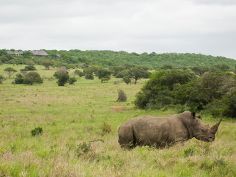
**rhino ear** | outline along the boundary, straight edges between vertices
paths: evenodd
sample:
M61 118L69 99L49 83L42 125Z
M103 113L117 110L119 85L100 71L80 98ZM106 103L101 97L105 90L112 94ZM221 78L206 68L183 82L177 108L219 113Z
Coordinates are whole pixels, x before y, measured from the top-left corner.
M195 112L191 112L192 117L195 119L196 113Z
M197 118L202 119L201 115L198 115Z

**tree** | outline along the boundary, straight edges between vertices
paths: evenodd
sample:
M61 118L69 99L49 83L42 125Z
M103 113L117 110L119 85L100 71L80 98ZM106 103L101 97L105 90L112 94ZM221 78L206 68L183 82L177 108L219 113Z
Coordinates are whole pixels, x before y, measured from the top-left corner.
M111 72L110 71L106 69L101 68L97 70L96 74L101 81L102 82L104 82L110 80L111 74Z
M181 85L189 82L195 79L196 77L194 73L188 70L179 70L173 69L175 70L162 70L152 75L151 79L145 84L141 91L137 94L135 102L135 105L140 108L161 108L167 105L174 103L175 99L174 101L173 91L176 86L177 85Z
M85 75L85 79L90 80L94 80L94 76L93 73L86 73Z
M27 84L32 85L36 83L41 84L39 83L43 83L43 81L39 74L37 72L33 71L29 72L24 75L20 74L17 74L14 82L16 84Z
M77 69L77 70L74 71L74 75L76 75L80 77L83 77L84 76L84 72L81 71Z
M117 78L131 77L130 76L130 74L128 69L123 69L125 70L121 70L118 72L117 73L115 76Z
M134 67L130 69L129 72L129 76L134 79L134 83L136 84L139 79L144 78L148 78L150 73L145 69L141 67Z
M11 77L15 72L17 72L14 68L10 67L8 67L3 70L7 73L8 77L8 78L12 78Z
M33 71L37 69L33 66L35 65L26 65L24 69L22 69L20 70L24 72L25 71Z
M58 69L59 70L54 73L54 77L58 79L57 84L58 82L58 86L63 86L68 82L69 78L69 74L66 69L65 67L62 67Z
M78 80L74 77L69 78L69 81L68 81L70 85L72 85Z
M43 63L42 64L45 68L45 69L49 70L51 65L52 66L53 66L53 62L50 60L45 60L41 62Z
M126 84L130 84L131 82L131 80L129 76L125 76L124 75L123 80Z
M39 74L37 72L31 71L32 72L28 72L24 77L24 79L23 83L26 84L33 85L35 83L42 83L43 81Z
M22 74L17 74L15 78L15 79L14 83L17 84L23 84L24 80L24 78Z

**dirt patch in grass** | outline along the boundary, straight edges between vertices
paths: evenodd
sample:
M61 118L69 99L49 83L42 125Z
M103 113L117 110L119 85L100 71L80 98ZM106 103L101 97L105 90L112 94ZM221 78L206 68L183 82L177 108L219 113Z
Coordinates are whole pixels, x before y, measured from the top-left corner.
M111 106L111 110L114 112L123 112L127 110L127 107L125 106Z

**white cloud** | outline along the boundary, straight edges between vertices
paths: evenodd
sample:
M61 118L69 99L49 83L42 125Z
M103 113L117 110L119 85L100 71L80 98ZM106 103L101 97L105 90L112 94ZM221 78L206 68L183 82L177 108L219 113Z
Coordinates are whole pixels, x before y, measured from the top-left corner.
M0 48L14 48L31 49L35 48L62 49L70 49L74 48L83 49L97 49L124 50L140 52L146 51L167 52L192 52L226 56L236 58L236 52L234 48L236 37L236 6L230 1L215 1L214 6L211 0L201 1L194 0L190 1L186 0L177 0L173 1L167 0L122 0L118 1L110 0L70 0L66 1L60 0L12 0L4 1L0 0Z

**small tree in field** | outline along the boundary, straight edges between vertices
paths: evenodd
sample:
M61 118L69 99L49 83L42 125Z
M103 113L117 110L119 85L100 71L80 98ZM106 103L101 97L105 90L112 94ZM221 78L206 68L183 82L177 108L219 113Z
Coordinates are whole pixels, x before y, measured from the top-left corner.
M123 76L123 80L126 84L130 84L131 82L131 80L129 76L125 76L124 78Z
M111 72L109 70L105 69L101 69L103 68L99 69L98 69L96 73L96 74L101 81L102 83L107 81L110 80L111 74Z
M32 71L36 70L35 66L33 65L26 65L24 69L21 69L21 71L24 71L22 72L27 71Z
M83 77L84 75L85 74L81 71L77 69L77 70L74 71L74 75L76 76Z
M26 75L18 74L17 74L14 82L12 83L17 84L26 84L33 85L35 83L39 84L43 82L42 78L40 76L37 72L32 71L25 74Z
M139 79L144 78L148 78L150 73L144 68L140 67L134 67L130 69L129 72L129 76L134 79L134 83L136 84Z
M85 75L85 79L90 80L94 80L94 76L93 73L86 73Z
M69 81L68 81L70 85L72 85L78 80L74 77L69 78Z
M33 85L35 83L42 83L43 81L39 74L37 72L31 71L32 72L28 72L24 77L24 79L23 83L26 84Z
M42 63L42 65L46 68L44 69L49 70L51 65L52 66L53 66L53 62L50 60L44 60Z
M61 67L59 70L54 73L54 77L58 79L57 84L58 82L58 86L63 86L67 83L69 79L69 75L65 67Z
M11 77L15 72L17 72L14 68L10 67L5 68L4 70L8 76L8 78L12 78Z
M22 74L17 74L15 78L15 81L12 83L17 84L23 84L24 80L24 78Z

